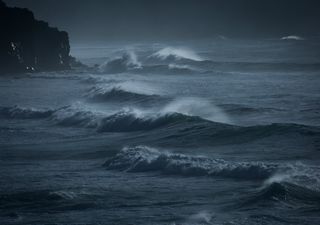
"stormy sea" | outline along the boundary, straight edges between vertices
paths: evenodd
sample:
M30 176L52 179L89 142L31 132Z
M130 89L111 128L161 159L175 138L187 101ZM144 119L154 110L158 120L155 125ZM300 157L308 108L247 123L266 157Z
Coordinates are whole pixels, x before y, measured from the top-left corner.
M286 37L281 39L235 40L222 37L215 40L136 44L122 43L87 45L72 45L71 54L88 67L80 67L71 71L30 73L0 77L0 219L4 225L17 224L41 225L46 224L139 224L143 225L250 224L319 224L320 217L320 40Z

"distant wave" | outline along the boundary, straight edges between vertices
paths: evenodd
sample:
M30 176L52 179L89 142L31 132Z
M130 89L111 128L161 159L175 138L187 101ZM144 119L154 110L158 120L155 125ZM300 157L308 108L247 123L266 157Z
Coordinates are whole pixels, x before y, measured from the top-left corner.
M124 53L122 57L111 60L106 62L99 67L99 68L101 72L112 73L120 73L125 72L129 70L140 69L141 67L141 63L139 62L135 53L131 51Z
M96 206L90 199L90 194L84 191L58 190L36 190L32 191L4 192L0 193L0 203L1 207L9 207L12 209L20 209L27 206L30 211L36 211L38 214L40 210L47 213L48 209L54 209L55 211L59 211L64 212L66 209L77 210L80 208L90 208ZM18 218L19 214L12 214Z
M129 91L124 88L120 86L114 86L110 88L96 87L92 88L87 96L88 99L92 101L102 102L107 101L128 102L143 103L155 101L160 101L162 100L161 96L154 94L148 95L150 94L138 93Z
M131 112L124 112L122 113L118 113L111 116L103 119L98 127L98 131L103 132L126 132L146 130L152 130L158 128L170 126L179 125L190 122L195 122L201 118L196 117L192 117L177 113L166 114L155 116L140 116L139 113Z
M179 60L186 59L194 61L203 61L204 59L192 50L185 48L180 48L166 47L148 57L151 59L153 58L163 60Z
M243 105L235 104L222 104L218 106L221 107L226 113L230 114L239 115L243 114L247 115L253 113L259 113L274 112L278 112L283 110L281 109L269 107L255 107Z
M117 170L129 172L160 172L163 174L189 176L219 176L233 178L265 180L275 173L277 166L275 165L258 162L245 162L241 163L235 162L229 162L219 159L215 159L199 156L192 156L181 154L176 154L162 151L144 146L131 147L124 148L115 156L107 161L104 165L108 170Z
M285 36L280 39L283 40L292 40L301 41L306 39L304 38L299 36L293 35L288 35L290 36Z
M156 63L152 65L148 64L144 65L138 61L137 61L136 57L134 53L129 54L125 53L121 58L117 58L106 62L99 67L99 71L105 73L122 73L126 72L137 73L141 74L142 73L148 73L155 74L153 73L170 74L185 74L204 73L209 71L203 69L184 64L162 64Z
M165 74L170 74L168 75L175 74L191 74L204 73L211 72L208 70L201 69L187 65L169 64L167 65L147 65L143 66L140 70L132 71L134 72L143 73L158 74L156 73Z
M28 108L16 106L12 106L14 107L0 107L0 117L6 118L21 119L39 119L46 118L50 116L54 113L54 110L46 110L42 109Z

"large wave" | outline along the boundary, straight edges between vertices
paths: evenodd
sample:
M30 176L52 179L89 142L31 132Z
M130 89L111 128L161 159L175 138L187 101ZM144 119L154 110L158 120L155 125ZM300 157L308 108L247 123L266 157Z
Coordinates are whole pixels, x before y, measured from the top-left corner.
M185 59L195 61L203 61L203 58L193 51L189 49L185 48L178 48L170 47L166 47L151 55L149 58L154 58L162 60L180 60Z
M145 146L137 146L135 147L126 147L121 150L113 157L109 159L104 163L104 167L109 170L115 170L134 173L142 173L152 172L164 175L170 175L204 177L220 177L236 179L253 180L260 181L263 185L255 191L246 195L241 203L241 207L250 206L257 203L258 204L265 201L284 202L291 204L298 204L311 205L316 207L309 210L319 210L320 204L320 175L319 177L320 168L316 166L312 166L299 163L290 164L290 163L283 164L268 162L236 162L219 159L209 158L205 156L197 156L174 153Z
M99 68L101 72L112 73L121 73L130 70L140 69L141 68L141 64L138 60L136 55L133 51L129 51L121 55L123 56L106 62L99 67Z
M136 108L123 108L122 110L108 114L102 111L96 111L82 105L76 106L69 106L55 112L49 117L51 121L55 121L58 125L79 127L94 128L99 132L122 132L143 131L172 126L183 126L187 124L200 122L205 120L199 117L189 116L174 112L170 113L156 113L138 109Z
M316 127L294 124L279 124L261 125L246 127L235 126L224 123L214 122L210 120L188 112L188 107L186 108L173 105L157 111L126 107L118 111L109 111L107 112L103 109L97 109L93 106L90 106L81 103L52 110L40 110L15 107L0 109L0 117L15 119L45 119L57 125L75 127L92 128L99 132L121 132L148 131L158 129L165 129L157 135L159 139L172 140L198 143L200 141L204 143L213 143L248 142L272 136L286 136L290 138L294 136L308 137L316 139L320 134L320 128ZM207 112L202 112L204 117Z
M138 146L136 147L127 147L122 149L117 155L110 159L104 164L107 169L112 170L119 170L129 172L161 172L161 174L191 176L218 176L234 178L249 179L266 179L276 172L279 166L271 164L267 164L259 162L245 162L241 163L237 162L230 162L220 159L213 159L201 156L193 156L181 154L176 154L157 150L157 149L144 146Z
M255 204L259 204L262 202L284 202L291 205L297 205L300 207L305 207L309 210L319 210L320 204L320 182L319 167L313 166L309 166L299 163L293 164L287 164L282 170L278 171L266 180L263 184L261 188L245 197L245 200L242 204L242 206L247 206L251 207Z

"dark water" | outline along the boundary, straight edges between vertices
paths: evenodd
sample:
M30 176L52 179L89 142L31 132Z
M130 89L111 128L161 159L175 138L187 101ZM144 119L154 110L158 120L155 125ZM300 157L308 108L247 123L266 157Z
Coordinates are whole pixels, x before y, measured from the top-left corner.
M97 46L77 46L73 48L73 54L89 65L99 64L96 70L79 69L71 72L28 74L16 76L1 76L0 81L0 222L4 224L320 224L320 218L320 67L320 43L314 40L294 41L277 40L243 41L220 40L189 43Z

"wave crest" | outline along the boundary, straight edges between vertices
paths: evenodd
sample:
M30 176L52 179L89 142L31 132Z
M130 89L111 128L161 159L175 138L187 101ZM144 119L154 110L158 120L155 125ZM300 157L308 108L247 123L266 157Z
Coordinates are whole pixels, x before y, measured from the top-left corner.
M185 48L180 48L166 47L151 55L149 58L156 58L162 60L178 60L185 59L195 61L203 61L203 58L197 54L193 51L189 49Z
M112 73L120 73L128 71L128 70L139 69L141 68L141 64L138 60L136 55L133 51L129 51L122 55L122 57L111 60L106 62L99 67L99 68L101 72Z
M152 130L158 128L177 125L182 124L186 122L195 122L202 119L198 117L192 117L177 113L163 114L158 115L154 116L150 115L149 116L136 110L132 111L128 110L130 111L125 111L117 113L111 116L102 119L98 129L99 132L127 132L147 130Z
M271 176L277 168L277 165L266 164L258 162L253 163L247 162L241 163L233 162L229 162L219 159L213 159L200 156L191 156L180 154L176 154L165 152L161 152L156 149L143 146L139 146L130 148L128 147L122 149L119 153L104 164L105 167L110 170L119 170L129 172L160 172L164 174L188 176L219 176L232 178L249 179L265 179Z

